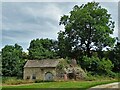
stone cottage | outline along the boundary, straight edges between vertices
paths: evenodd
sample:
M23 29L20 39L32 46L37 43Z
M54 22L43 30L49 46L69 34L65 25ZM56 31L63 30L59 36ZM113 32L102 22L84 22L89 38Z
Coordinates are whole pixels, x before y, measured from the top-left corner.
M85 73L84 72L80 67L74 67L70 64L67 63L66 60L62 59L46 59L44 60L28 60L25 65L24 68L24 74L23 78L29 80L37 80L35 79L40 80L59 80L63 79L64 80L65 78L65 74L67 77L67 79L76 79L76 77L80 77L78 78L80 79L84 78ZM65 63L63 63L64 60ZM62 64L61 62L62 61Z

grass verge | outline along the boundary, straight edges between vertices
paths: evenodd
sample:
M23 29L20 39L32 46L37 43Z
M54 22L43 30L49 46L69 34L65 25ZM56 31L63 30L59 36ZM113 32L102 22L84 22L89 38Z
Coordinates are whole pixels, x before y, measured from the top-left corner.
M106 80L108 81L104 80L106 81L74 81L60 82L46 82L38 83L34 83L27 85L23 85L9 86L5 86L1 87L4 89L5 88L82 88L87 89L94 86L104 84L112 83L113 82L117 82L117 80Z

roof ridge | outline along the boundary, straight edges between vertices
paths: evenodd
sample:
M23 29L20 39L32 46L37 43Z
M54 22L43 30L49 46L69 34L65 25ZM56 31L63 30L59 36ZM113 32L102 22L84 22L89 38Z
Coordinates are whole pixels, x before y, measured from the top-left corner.
M41 60L28 60L26 63L24 67L56 67L58 65L59 61L59 59L45 59Z

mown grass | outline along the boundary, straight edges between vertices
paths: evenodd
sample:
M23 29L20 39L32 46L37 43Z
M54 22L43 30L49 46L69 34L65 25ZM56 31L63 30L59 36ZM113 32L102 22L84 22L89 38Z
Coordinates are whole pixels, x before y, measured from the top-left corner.
M27 85L19 85L17 86L18 85L14 86L4 86L1 88L82 88L87 89L94 86L104 84L115 82L117 82L117 80L108 80L106 81L68 81L64 82L66 81L60 82L48 82L34 83Z
M104 84L115 82L118 82L118 78L115 79L114 77L114 79L109 77L102 76L98 76L88 75L84 81L73 81L75 80L71 81L72 80L68 81L64 81L48 82L42 82L44 81L37 82L35 81L33 82L20 79L18 79L15 77L6 77L2 78L3 87L2 87L3 89L2 90L6 89L9 90L11 87L11 90L21 88L27 88L25 89L32 88L82 88L87 89L94 86Z

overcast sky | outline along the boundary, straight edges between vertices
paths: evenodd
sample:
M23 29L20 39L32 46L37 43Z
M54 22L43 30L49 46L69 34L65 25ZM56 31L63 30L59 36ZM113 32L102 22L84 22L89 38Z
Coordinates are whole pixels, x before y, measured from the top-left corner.
M70 12L75 4L80 5L86 2L55 2L57 3L53 2L3 2L2 5L2 45L0 48L0 49L4 47L6 45L13 45L16 43L17 43L23 47L24 51L26 51L29 46L30 41L33 39L40 38L44 38L57 39L57 34L60 30L64 30L64 28L63 26L59 26L60 17L65 14L69 14L69 10ZM118 35L118 3L116 2L103 2L99 4L101 5L101 6L106 8L112 16L112 20L115 21L115 30L113 36L117 37ZM0 17L1 19L1 15Z

